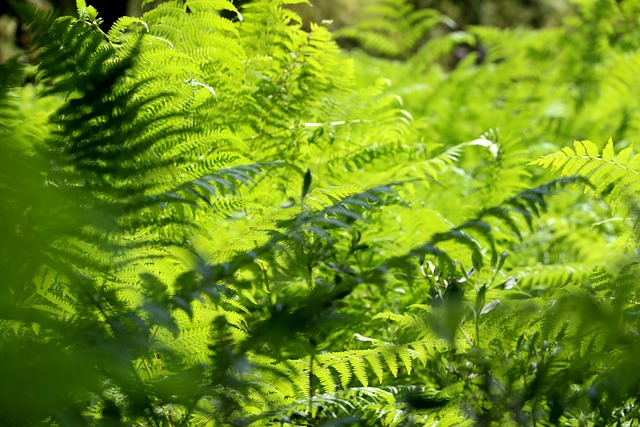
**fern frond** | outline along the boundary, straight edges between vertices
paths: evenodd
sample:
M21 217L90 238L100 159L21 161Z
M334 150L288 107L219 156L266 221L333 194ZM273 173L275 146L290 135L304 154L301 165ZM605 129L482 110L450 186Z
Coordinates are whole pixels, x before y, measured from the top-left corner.
M546 288L557 289L572 283L582 283L589 275L589 266L582 264L563 264L561 265L553 265L539 266L535 269L531 268L521 270L516 273L517 284L521 289L531 292L536 290L539 291Z
M477 42L473 34L463 31L455 31L431 38L421 47L417 51L408 61L421 67L429 67L451 54L457 46L465 45L474 46Z
M384 0L373 2L364 7L362 11L363 17L360 24L350 28L345 28L336 32L338 36L356 40L366 49L375 53L391 57L399 57L405 55L417 45L434 26L440 23L451 23L448 19L433 9L414 9L408 2L400 0Z
M633 197L640 188L640 156L632 153L634 149L630 146L620 151L616 156L612 140L608 141L602 153L592 141L584 141L575 141L573 147L567 147L553 154L541 158L531 163L550 169L550 170L563 176L582 175L591 181L594 194L599 195L612 188L608 197L609 202L613 207Z
M454 242L466 247L471 254L471 262L476 270L480 270L484 264L482 247L478 241L473 235L478 235L488 243L491 253L491 264L494 265L499 259L492 228L488 220L496 220L519 236L520 232L513 215L516 214L525 220L528 226L532 228L532 219L546 209L547 205L545 198L559 187L585 181L579 177L570 177L555 180L537 187L527 189L517 195L505 200L502 205L492 208L481 210L476 217L446 231L434 234L428 242L411 250L407 256L416 257L422 260L426 257L433 256L441 263L445 272L455 273L455 261L442 247L443 242ZM388 266L394 265L398 266L405 265L406 259L401 257L391 259Z

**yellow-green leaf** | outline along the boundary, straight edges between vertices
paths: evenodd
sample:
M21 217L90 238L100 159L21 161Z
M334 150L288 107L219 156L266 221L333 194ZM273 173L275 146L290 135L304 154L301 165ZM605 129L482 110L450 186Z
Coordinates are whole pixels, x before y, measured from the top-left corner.
M337 361L330 366L337 371L339 378L342 387L346 389L349 385L352 375L351 366L344 360L340 360L342 361Z
M610 138L607 143L602 153L602 159L606 161L613 161L614 157L614 149L612 139Z
M633 146L628 146L619 153L616 159L616 164L620 166L627 166L630 159L632 155L633 150Z
M384 359L391 372L394 377L397 377L398 371L398 367L396 355L394 349L389 349L385 351L383 351L382 356Z
M372 369L376 375L379 381L382 382L384 374L384 372L382 364L376 353L366 356L366 359L369 363Z
M364 362L358 357L353 357L348 360L353 369L353 372L358 380L364 387L368 387L368 378L365 367Z
M587 152L583 143L584 142L578 141L574 141L574 145L577 157L578 156L584 156L588 153Z
M583 140L582 143L586 151L587 156L591 158L595 158L599 157L599 150L596 144L588 140Z

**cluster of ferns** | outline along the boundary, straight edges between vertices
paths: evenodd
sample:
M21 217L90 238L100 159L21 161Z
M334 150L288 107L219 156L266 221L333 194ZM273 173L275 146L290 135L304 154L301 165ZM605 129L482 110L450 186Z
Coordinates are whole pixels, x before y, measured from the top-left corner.
M340 50L328 26L311 23L309 30L288 6L302 0L253 0L240 11L229 0L143 0L147 11L140 17L122 17L105 33L98 9L77 0L77 16L59 16L14 4L38 46L34 65L18 57L0 65L0 420L2 426L451 426L634 425L639 413L640 296L636 191L640 190L640 156L633 152L640 133L640 100L636 93L640 64L640 0L576 0L560 26L539 29L479 27L459 28L434 9L415 9L405 0L374 0L363 6L361 24L337 33L354 39L369 52ZM453 65L450 56L459 46L469 53Z

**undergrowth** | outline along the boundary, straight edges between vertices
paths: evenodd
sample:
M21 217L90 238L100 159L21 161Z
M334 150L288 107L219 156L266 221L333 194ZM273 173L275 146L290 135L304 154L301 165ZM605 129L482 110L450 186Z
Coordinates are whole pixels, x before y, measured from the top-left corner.
M35 72L18 58L0 65L0 233L0 425L180 426L469 425L632 425L638 417L638 276L636 194L640 186L640 156L634 153L639 111L633 89L638 68L638 1L575 0L575 11L558 27L541 29L474 27L461 29L435 10L417 10L400 0L371 1L368 21L339 35L356 38L370 53L341 52L323 24L304 32L299 17L285 6L297 0L254 0L239 10L227 0L161 1L139 18L123 17L105 34L96 8L77 0L77 16L59 17L16 5L39 47ZM467 53L453 66L450 58L461 48Z

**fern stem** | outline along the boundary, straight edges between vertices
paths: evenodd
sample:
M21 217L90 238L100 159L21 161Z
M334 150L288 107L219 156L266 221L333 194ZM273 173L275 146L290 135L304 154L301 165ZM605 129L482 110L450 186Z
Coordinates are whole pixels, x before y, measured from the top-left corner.
M304 127L311 128L329 126L340 126L350 124L368 123L372 123L372 120L362 119L355 119L351 120L343 120L324 123L311 122L296 126L293 126L288 129L292 130L298 127Z
M312 425L313 417L313 399L314 395L313 386L313 369L314 353L310 354L309 375L309 385L308 418L307 424L310 426Z
M311 122L294 125L272 133L264 132L260 134L244 138L243 141L252 141L266 136L273 138L298 128L316 128L328 126L340 126L352 124L373 123L373 121L368 119L354 119L350 120L343 120L324 123L322 122Z

